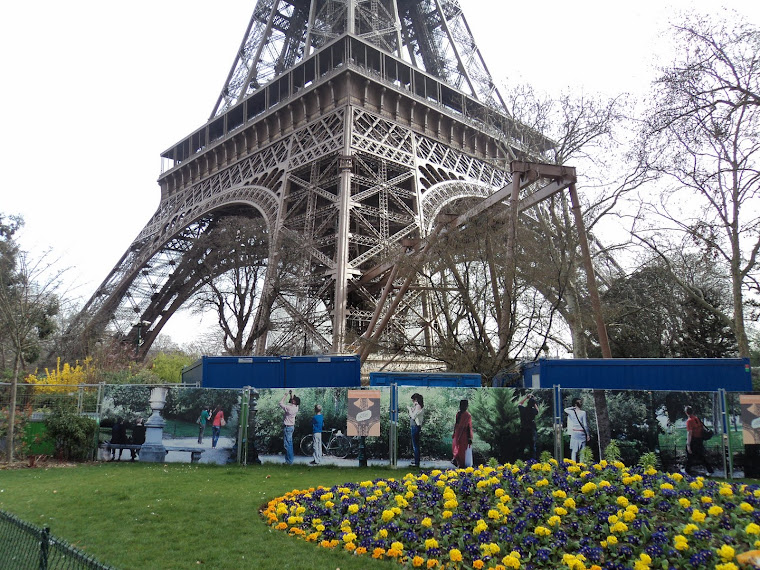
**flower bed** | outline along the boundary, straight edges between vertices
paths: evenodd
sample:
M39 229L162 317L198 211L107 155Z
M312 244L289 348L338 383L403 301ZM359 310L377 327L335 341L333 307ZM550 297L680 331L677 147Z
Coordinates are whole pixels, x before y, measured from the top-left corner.
M513 464L405 475L402 480L388 479L291 492L269 502L262 513L269 525L325 548L342 549L351 554L391 560L413 568L590 569L710 568L728 570L750 567L745 561L760 544L760 487L696 478L603 461L591 466L567 462L561 466L554 460L544 463Z

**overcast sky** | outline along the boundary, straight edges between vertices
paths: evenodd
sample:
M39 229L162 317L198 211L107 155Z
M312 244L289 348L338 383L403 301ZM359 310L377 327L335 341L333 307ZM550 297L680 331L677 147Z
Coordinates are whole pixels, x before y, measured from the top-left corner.
M34 252L52 248L60 266L72 268L66 273L72 295L86 300L107 275L154 212L159 200L160 153L206 122L220 92L255 5L255 0L137 0L129 3L88 0L42 0L38 2L6 2L0 11L1 99L4 123L0 140L0 213L23 215L26 224L20 240L24 249ZM611 95L624 92L643 93L652 77L654 65L671 57L656 52L669 20L679 10L693 8L701 12L717 13L721 6L741 12L753 25L760 25L760 3L755 0L661 2L652 0L625 3L548 1L533 3L499 0L459 0L476 41L497 84L529 83L541 91L557 92L567 88ZM182 343L195 337L194 328L170 322L163 330Z

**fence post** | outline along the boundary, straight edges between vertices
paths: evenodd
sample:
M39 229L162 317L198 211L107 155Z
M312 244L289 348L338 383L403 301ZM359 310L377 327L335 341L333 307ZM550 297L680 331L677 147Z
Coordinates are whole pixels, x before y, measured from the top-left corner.
M390 463L393 468L397 468L398 452L397 448L398 444L398 436L397 432L398 426L398 401L397 384L391 382L390 387L390 423L389 446Z
M733 478L733 462L730 438L730 424L728 416L726 390L722 388L718 388L718 396L721 419L721 443L725 477L728 478Z
M50 527L44 527L41 532L40 551L39 570L47 570L48 566L48 553L50 537Z
M248 439L249 405L250 407L251 389L250 385L243 387L241 402L241 408L239 416L238 442L237 449L237 463L245 466L247 463Z
M553 385L554 413L554 456L560 465L563 463L563 459L562 424L562 410L561 387L557 384Z

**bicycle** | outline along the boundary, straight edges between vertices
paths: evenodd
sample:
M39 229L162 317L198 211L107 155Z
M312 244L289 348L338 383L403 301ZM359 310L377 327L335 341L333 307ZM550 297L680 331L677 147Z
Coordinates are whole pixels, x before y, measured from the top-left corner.
M351 443L347 437L339 430L331 429L327 442L322 441L323 455L330 455L341 459L347 457L351 449ZM304 455L308 456L313 454L313 435L310 434L303 437L300 443L300 447L301 451Z

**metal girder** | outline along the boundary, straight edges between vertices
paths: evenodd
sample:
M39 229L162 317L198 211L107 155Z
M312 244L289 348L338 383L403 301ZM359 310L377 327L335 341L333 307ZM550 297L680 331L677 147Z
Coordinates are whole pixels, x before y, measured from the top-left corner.
M457 0L258 0L224 86L209 118L218 116L288 69L344 34L352 34L394 56L408 61L441 80L482 102L504 109L504 103L485 64Z

